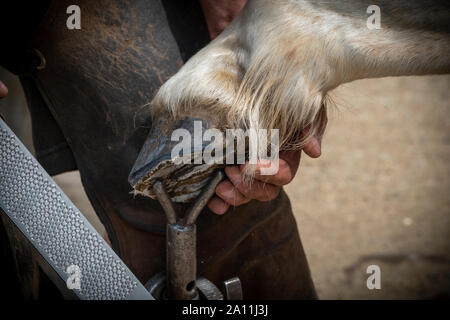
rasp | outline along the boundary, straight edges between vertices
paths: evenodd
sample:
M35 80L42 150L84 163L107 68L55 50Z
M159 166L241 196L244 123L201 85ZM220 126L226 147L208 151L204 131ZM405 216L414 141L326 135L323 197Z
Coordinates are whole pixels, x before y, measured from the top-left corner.
M25 236L62 280L66 282L71 275L70 268L79 270L79 288L72 289L76 296L83 300L131 300L136 299L149 300L154 299L151 295L139 281L58 186L8 127L0 117L0 208Z

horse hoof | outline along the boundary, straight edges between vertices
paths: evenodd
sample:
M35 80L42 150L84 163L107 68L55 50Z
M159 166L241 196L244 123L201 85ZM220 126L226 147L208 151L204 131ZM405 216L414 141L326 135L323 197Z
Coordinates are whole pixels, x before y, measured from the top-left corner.
M129 175L129 182L134 189L135 194L140 194L155 199L156 195L153 191L153 184L158 180L162 182L169 196L173 202L184 203L192 201L201 193L202 189L211 179L215 170L222 167L222 165L214 163L209 164L202 162L203 149L210 143L206 143L200 138L201 143L190 143L190 153L182 156L172 154L175 146L180 143L178 139L172 140L172 134L173 130L168 130L167 125L161 122L151 130L145 143ZM177 122L173 127L175 129L185 129L184 133L194 137L198 134L199 125L202 131L210 128L210 124L197 118L186 118Z

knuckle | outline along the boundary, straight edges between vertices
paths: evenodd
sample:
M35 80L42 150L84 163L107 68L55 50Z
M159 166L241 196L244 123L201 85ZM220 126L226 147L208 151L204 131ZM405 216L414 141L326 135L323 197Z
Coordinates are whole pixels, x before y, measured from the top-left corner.
M248 196L252 196L254 190L253 189L251 185L247 183L242 182L236 185L237 188L243 195Z

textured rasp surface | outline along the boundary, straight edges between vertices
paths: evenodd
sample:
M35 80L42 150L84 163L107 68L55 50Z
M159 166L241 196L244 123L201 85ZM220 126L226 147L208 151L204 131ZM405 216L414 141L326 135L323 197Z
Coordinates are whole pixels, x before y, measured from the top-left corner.
M69 275L65 272L70 265L77 265L81 271L81 290L73 290L80 299L99 299L103 300L132 299L151 299L151 296L120 259L111 249L85 218L77 209L9 129L0 118L0 205L3 210L16 225L20 229L63 280L66 281Z

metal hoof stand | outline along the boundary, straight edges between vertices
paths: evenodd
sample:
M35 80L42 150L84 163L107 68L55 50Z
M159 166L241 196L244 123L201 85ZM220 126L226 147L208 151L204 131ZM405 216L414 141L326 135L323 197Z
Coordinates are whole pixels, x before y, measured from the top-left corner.
M190 208L183 219L177 219L176 213L172 203L161 181L154 182L153 190L158 200L163 208L167 218L166 235L167 253L166 276L159 274L153 277L146 285L147 288L156 299L195 300L199 299L216 300L237 300L242 299L242 292L240 280L237 278L233 278L224 282L224 290L225 296L213 283L203 277L197 278L196 270L197 266L196 251L196 227L195 222L200 213L215 192L215 188L222 179L224 175L223 171L218 171Z

